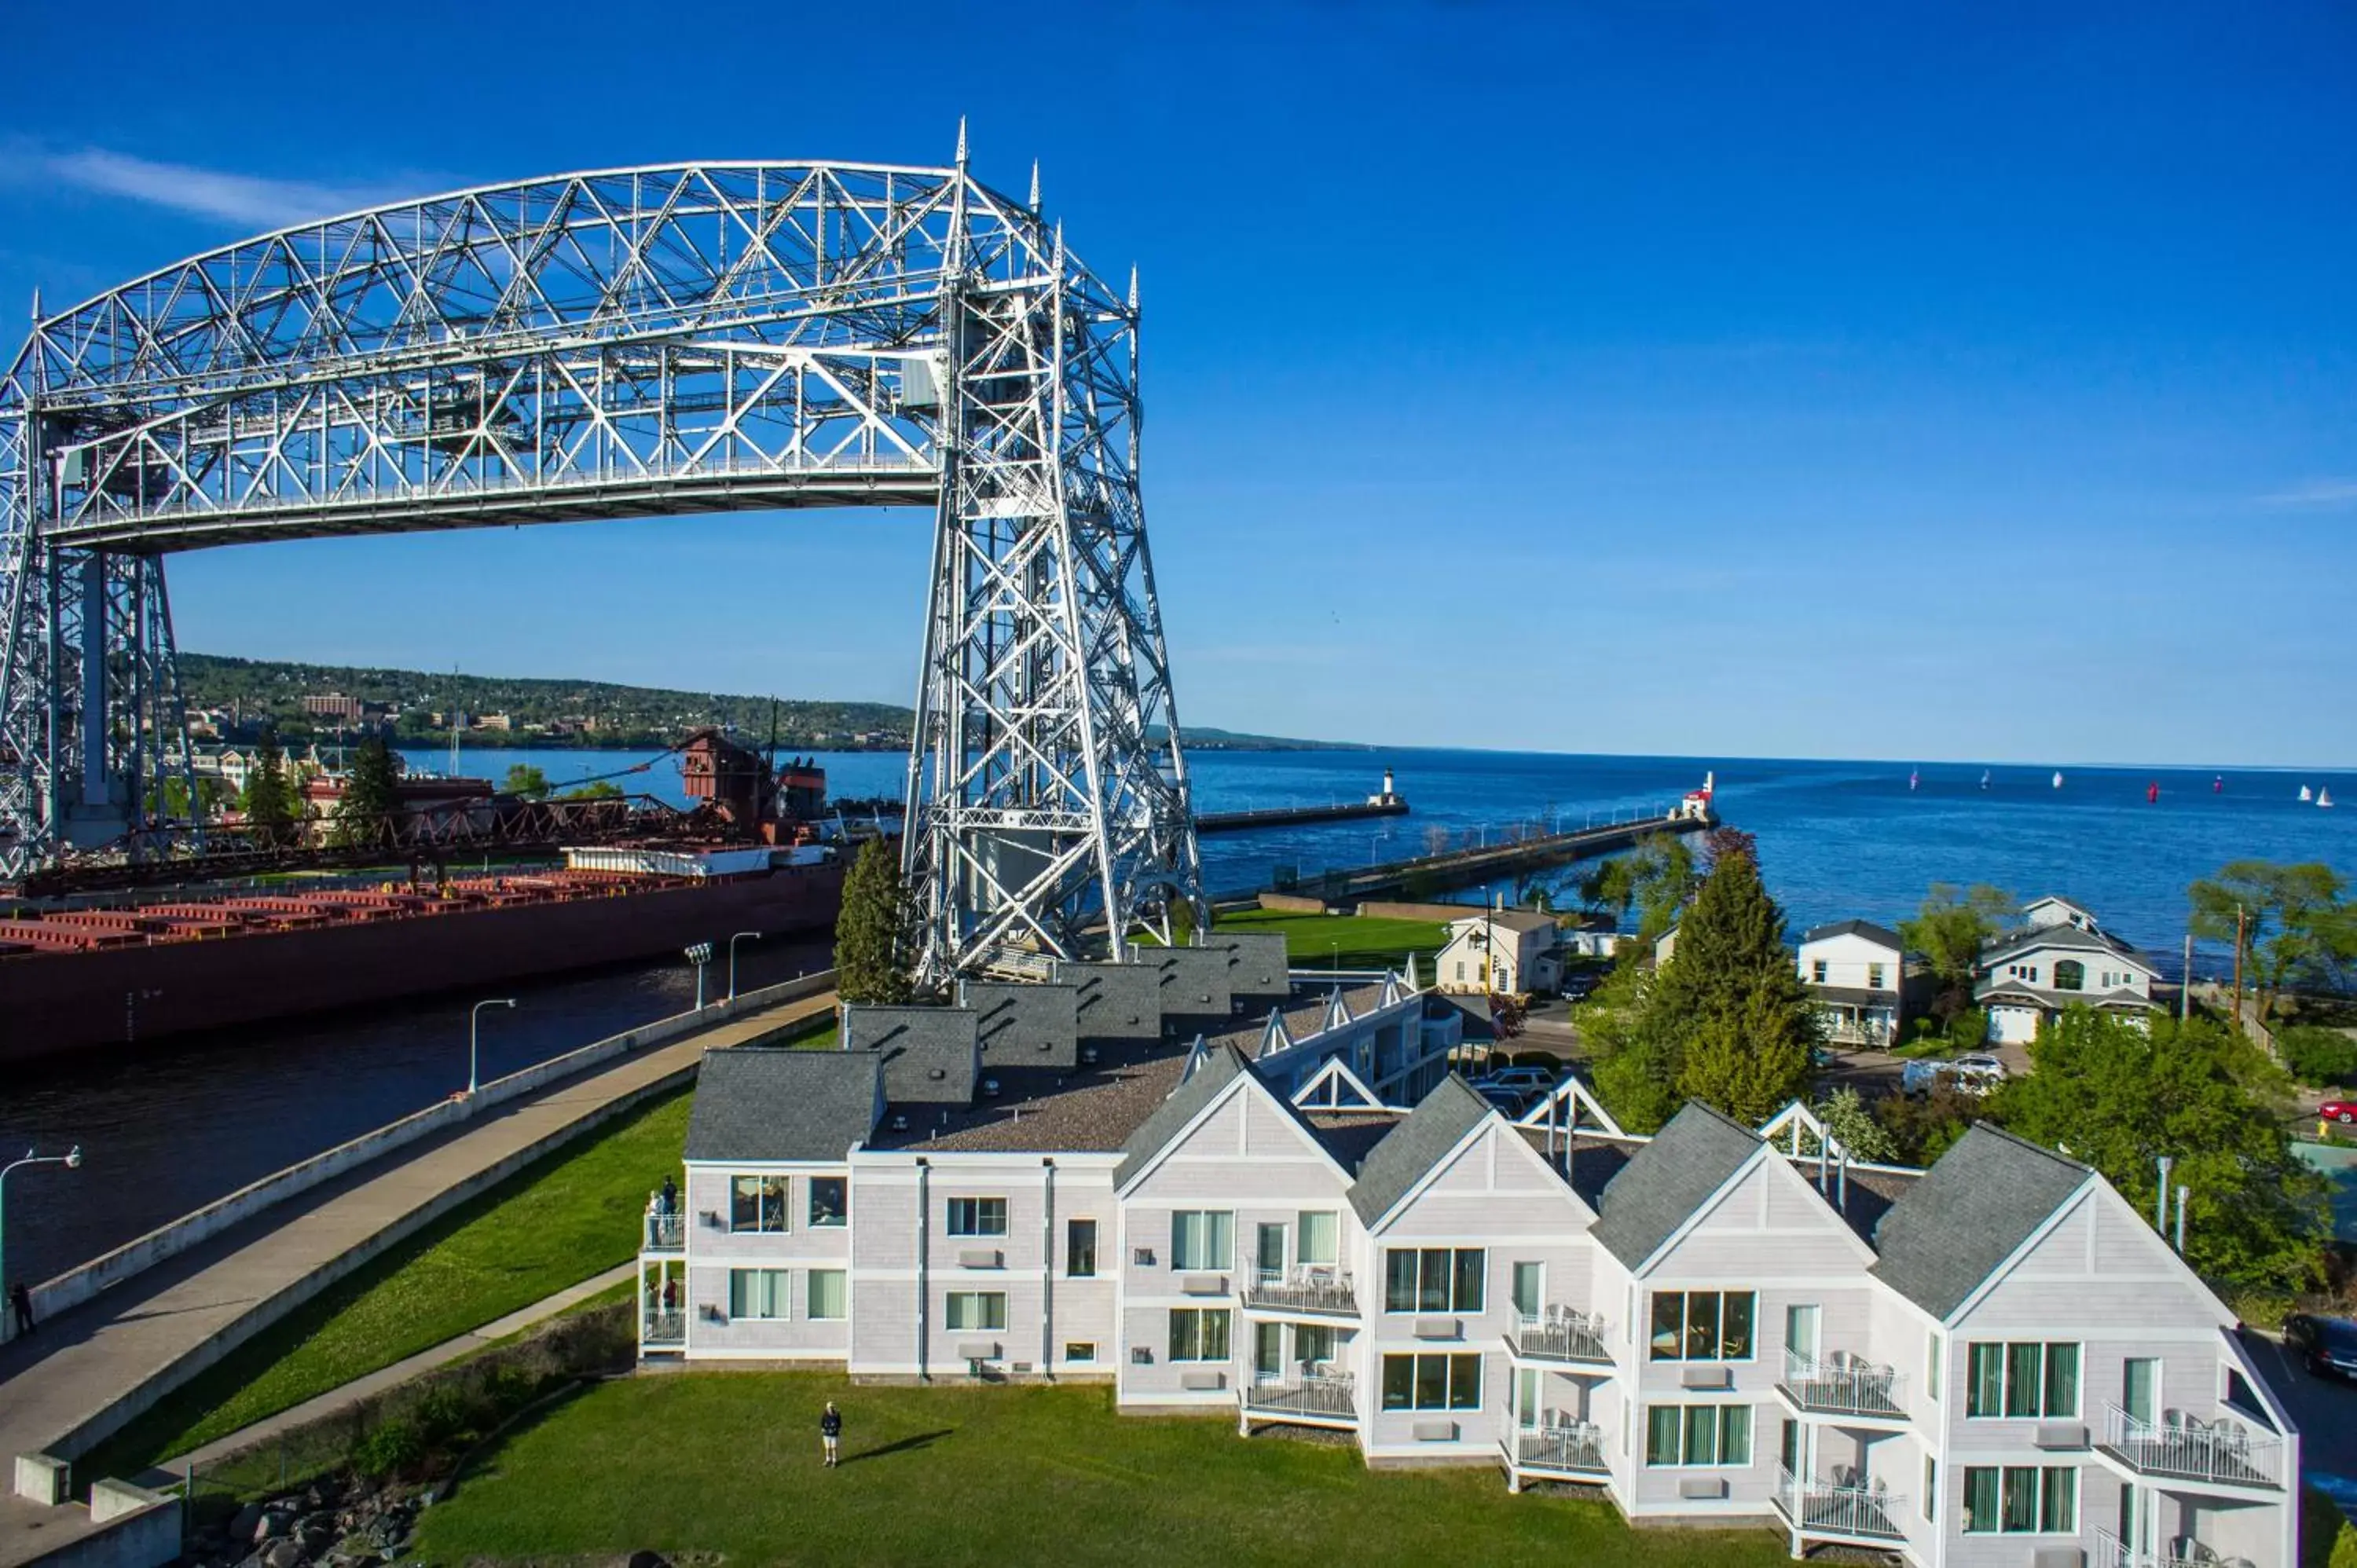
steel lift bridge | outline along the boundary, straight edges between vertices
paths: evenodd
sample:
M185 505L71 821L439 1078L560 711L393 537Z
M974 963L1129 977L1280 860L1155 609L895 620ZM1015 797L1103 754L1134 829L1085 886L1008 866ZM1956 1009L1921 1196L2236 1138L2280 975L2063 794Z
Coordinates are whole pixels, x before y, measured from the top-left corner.
M190 768L164 572L173 552L268 541L746 509L924 505L937 520L902 852L921 917L920 974L1033 970L1200 903L1200 863L1139 491L1136 285L1116 294L1070 252L1032 192L1018 202L971 177L963 127L951 167L738 163L652 166L548 177L395 204L272 233L183 262L43 320L0 386L0 879L75 858L189 854L195 825L158 819L156 784ZM758 599L762 585L718 585L710 613Z

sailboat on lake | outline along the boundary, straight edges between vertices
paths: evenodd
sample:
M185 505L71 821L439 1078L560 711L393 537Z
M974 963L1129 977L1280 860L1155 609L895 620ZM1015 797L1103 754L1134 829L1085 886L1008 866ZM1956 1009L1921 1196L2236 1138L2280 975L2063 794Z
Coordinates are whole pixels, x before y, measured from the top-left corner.
M2309 787L2304 784L2298 789L2298 800L2304 804L2309 802L2314 799L2313 794Z
M2334 804L2330 793L2329 787L2319 789L2315 802L2320 808L2330 808Z
M2064 779L2063 773L2058 769L2052 774L2051 787L2057 789L2063 788Z

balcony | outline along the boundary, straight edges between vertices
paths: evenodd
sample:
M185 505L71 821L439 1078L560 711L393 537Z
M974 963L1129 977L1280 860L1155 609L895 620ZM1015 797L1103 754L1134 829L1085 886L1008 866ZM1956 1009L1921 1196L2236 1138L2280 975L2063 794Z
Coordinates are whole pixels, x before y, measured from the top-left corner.
M2095 1544L2089 1559L2090 1568L2256 1568L2249 1558L2222 1555L2207 1544L2184 1536L2169 1541L2162 1551L2136 1551L2107 1530L2099 1529L2095 1533Z
M2269 1490L2281 1490L2282 1446L2279 1439L2255 1435L2248 1427L2227 1417L2207 1422L2180 1412L2169 1412L2158 1424L2141 1420L2118 1406L2109 1406L2105 1435L2096 1453L2136 1476L2178 1484Z
M1904 1498L1881 1487L1796 1477L1780 1466L1774 1505L1796 1534L1841 1541L1889 1541L1904 1539L1900 1521L1904 1512Z
M1242 1290L1242 1305L1247 1312L1272 1313L1356 1318L1361 1315L1351 1278L1330 1268L1312 1266L1286 1273L1256 1274Z
M642 1348L679 1348L684 1347L686 1316L682 1310L653 1307L641 1310L640 1342Z
M1609 1471L1601 1429L1592 1423L1579 1422L1519 1431L1507 1439L1509 1459L1514 1469L1553 1476L1593 1477Z
M1305 1421L1326 1424L1356 1425L1355 1382L1348 1373L1305 1374L1288 1379L1257 1377L1240 1391L1239 1398L1246 1415L1286 1421Z
M1522 1359L1571 1363L1612 1364L1613 1358L1606 1341L1606 1324L1600 1316L1555 1306L1543 1317L1520 1317L1505 1337L1510 1355Z
M685 1215L675 1212L666 1214L651 1212L643 1217L642 1253L674 1253L684 1250Z
M1787 1351L1783 1376L1776 1386L1779 1393L1798 1413L1866 1420L1903 1422L1906 1418L1903 1376L1889 1367L1867 1362L1837 1351L1824 1360Z

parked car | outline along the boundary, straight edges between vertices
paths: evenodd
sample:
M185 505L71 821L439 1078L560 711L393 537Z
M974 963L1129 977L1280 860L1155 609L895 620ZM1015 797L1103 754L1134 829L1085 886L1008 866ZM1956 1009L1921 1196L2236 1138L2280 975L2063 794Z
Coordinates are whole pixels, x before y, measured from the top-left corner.
M2301 1355L2309 1372L2318 1377L2336 1377L2357 1381L2357 1320L2309 1314L2295 1314L2285 1319L2284 1341L2287 1348Z
M1906 1062L1901 1074L1901 1091L1913 1097L1928 1094L1936 1083L1945 1079L1965 1094L1985 1094L2001 1085L2008 1076L2002 1061L1993 1056L1975 1055L1946 1060L1918 1059Z
M1562 995L1568 1001L1576 1003L1585 1000L1596 991L1601 983L1603 976L1594 972L1579 972L1565 976L1560 988Z
M2338 1122L2344 1125L2357 1124L2357 1101L2346 1100L2328 1100L2319 1104L2319 1114L2320 1119Z
M1553 1069L1531 1066L1516 1066L1496 1069L1475 1080L1472 1086L1478 1090L1497 1088L1508 1089L1525 1094L1552 1088L1558 1080L1558 1074Z
M1499 1085L1477 1086L1477 1091L1510 1120L1518 1119L1527 1108L1532 1097L1521 1090Z

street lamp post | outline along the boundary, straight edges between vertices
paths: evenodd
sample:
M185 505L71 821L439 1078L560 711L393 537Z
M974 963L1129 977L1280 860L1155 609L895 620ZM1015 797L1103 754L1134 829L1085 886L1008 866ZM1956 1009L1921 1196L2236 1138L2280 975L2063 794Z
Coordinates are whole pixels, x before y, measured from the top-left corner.
M475 1004L470 1011L469 1047L469 1075L466 1096L471 1101L479 1090L479 1015L484 1008L496 1005L513 1009L518 1005L515 998L487 999Z
M48 1164L60 1164L70 1169L78 1169L83 1160L81 1145L75 1144L63 1155L39 1156L29 1146L23 1157L0 1167L0 1288L4 1288L7 1281L5 1262L5 1180L8 1175L23 1166Z
M762 933L747 931L734 934L729 940L728 950L728 982L727 999L733 1001L737 995L736 967L737 942L748 939L759 941Z
M705 972L713 956L713 945L708 942L699 942L683 949L683 956L695 966L696 977L695 1011L702 1011L705 1005Z

